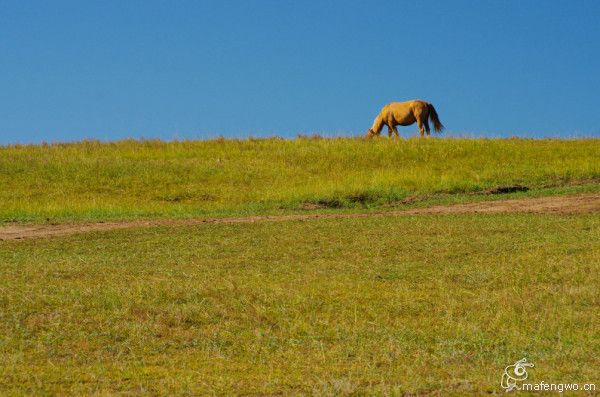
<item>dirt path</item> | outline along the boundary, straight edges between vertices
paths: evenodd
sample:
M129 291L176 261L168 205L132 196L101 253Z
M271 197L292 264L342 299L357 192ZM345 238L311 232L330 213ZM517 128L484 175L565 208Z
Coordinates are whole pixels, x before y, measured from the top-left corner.
M165 219L88 223L25 225L16 224L12 225L0 226L0 240L12 240L40 238L96 231L143 227L233 223L246 223L272 221L348 218L361 218L381 216L399 216L423 214L452 214L475 213L547 213L564 214L587 213L600 213L600 193L593 193L568 196L560 196L536 198L487 201L448 205L440 205L423 208L365 213L339 214L299 214L272 216L258 216L219 218L191 219Z

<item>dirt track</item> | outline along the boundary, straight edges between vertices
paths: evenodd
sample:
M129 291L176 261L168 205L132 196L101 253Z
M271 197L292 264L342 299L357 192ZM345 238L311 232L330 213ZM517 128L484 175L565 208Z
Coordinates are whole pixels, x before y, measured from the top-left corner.
M142 227L234 223L270 222L303 219L361 218L383 216L399 216L423 214L497 213L545 213L564 214L587 213L600 213L600 193L592 193L567 196L560 196L525 199L518 199L476 202L471 203L448 205L440 205L423 208L379 212L344 214L298 214L274 216L255 216L243 217L192 219L167 219L88 223L21 225L17 224L0 226L0 240L12 240L40 238L96 231Z

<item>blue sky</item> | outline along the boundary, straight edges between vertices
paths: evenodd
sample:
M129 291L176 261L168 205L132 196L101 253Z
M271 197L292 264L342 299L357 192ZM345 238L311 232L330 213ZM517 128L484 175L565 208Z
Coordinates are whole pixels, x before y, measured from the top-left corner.
M480 136L600 136L600 2L596 1L263 1L122 1L0 1L0 143L69 141L90 138L105 140L128 138L196 139L217 136L294 136L302 132L335 135L364 133L384 103L419 98L433 102L450 134ZM416 126L400 128L403 135L416 134Z

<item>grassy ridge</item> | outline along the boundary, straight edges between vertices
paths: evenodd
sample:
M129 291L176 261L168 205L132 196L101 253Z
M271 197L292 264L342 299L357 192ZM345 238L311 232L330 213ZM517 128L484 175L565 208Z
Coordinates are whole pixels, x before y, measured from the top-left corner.
M0 395L112 395L118 393L140 395L298 395L403 395L407 393L450 395L502 393L499 384L504 367L525 356L536 366L529 371L531 382L597 382L600 375L600 324L597 312L600 301L600 218L596 215L559 216L518 214L492 215L426 216L395 218L318 220L111 231L44 240L0 243Z
M278 139L191 141L184 142L126 141L110 143L89 142L36 146L13 146L0 148L0 220L38 220L48 218L104 218L146 216L182 216L252 212L296 208L308 203L331 207L374 206L418 195L470 192L503 185L520 184L531 187L558 186L600 178L600 140L456 139L410 139L395 143L382 139L371 142L351 138L282 140Z

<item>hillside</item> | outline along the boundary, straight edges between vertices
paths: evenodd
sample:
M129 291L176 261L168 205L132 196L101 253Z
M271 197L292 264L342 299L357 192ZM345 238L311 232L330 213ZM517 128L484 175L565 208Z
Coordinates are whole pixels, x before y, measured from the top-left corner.
M68 144L21 145L0 147L0 221L21 221L137 218L142 217L171 217L210 216L353 208L372 208L427 199L469 199L470 194L500 187L519 185L529 188L528 195L554 194L564 190L598 191L600 176L600 140L464 139L411 139L393 143L384 138L369 142L355 138L286 140L274 138L266 139L167 142L157 141L125 141L106 143L91 141Z

